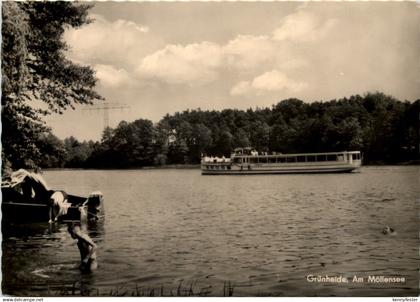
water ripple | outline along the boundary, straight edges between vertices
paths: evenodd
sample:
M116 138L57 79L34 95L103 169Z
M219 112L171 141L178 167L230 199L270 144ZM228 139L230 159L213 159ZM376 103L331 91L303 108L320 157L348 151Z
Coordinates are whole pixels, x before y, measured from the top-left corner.
M234 295L341 296L373 296L388 294L396 296L417 294L417 272L412 266L420 260L417 253L418 211L417 199L420 193L416 181L418 170L411 167L364 167L361 173L329 175L266 175L247 177L203 177L198 170L67 171L45 171L45 177L51 186L63 188L73 193L83 195L98 189L104 193L106 205L106 218L103 225L90 226L86 230L99 246L98 255L99 267L97 273L87 276L75 269L80 258L74 241L68 236L65 225L50 229L44 224L3 229L4 240L3 245L3 291L9 294L44 294L51 280L67 284L77 282L108 292L118 286L156 288L163 286L176 292L182 286L195 286L216 296L222 295L228 281L235 284ZM316 285L306 282L306 275L381 274L405 276L408 281L401 285L367 286L321 284ZM382 228L388 225L398 231L394 237L382 235ZM38 289L31 291L31 286L24 289L18 284L36 284Z

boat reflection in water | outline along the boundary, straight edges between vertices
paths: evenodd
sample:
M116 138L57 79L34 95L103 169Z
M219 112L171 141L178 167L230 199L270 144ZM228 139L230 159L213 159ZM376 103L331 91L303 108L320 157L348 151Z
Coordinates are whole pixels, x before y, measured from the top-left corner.
M272 174L295 173L326 173L349 172L356 170L361 166L362 160L360 151L346 151L338 152L316 153L284 154L260 154L252 148L236 148L230 158L208 157L202 157L201 166L202 175L240 174Z

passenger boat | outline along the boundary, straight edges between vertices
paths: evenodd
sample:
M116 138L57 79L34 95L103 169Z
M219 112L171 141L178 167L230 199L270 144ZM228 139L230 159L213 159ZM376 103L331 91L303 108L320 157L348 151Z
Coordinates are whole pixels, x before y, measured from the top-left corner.
M50 212L49 199L52 194L59 191L50 190L41 176L26 171L22 169L13 173L11 179L2 182L1 190L2 192L2 202L1 206L2 212L2 222L48 222L50 218ZM65 209L62 214L57 216L57 221L75 221L98 220L104 218L104 213L103 196L101 192L97 191L91 193L88 197L76 196L77 195L66 194L67 198L64 203Z
M270 174L303 173L327 173L350 172L359 168L362 164L362 160L360 151L347 151L337 152L315 153L285 154L268 154L266 153L260 154L251 148L236 148L229 158L221 157L202 157L201 164L202 175L242 174Z

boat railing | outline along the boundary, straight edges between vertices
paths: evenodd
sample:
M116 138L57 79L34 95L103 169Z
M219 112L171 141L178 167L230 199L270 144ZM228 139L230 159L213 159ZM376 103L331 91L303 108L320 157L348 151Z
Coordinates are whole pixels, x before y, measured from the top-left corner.
M309 163L332 162L346 162L361 161L361 156L360 151L346 151L342 152L313 153L301 154L280 154L270 155L266 154L258 155L232 155L232 162L237 163L251 163L255 164L259 163L270 164L275 164L279 163L283 164L290 163Z
M231 161L231 159L230 158L220 157L203 157L202 162L207 164L211 164L230 163Z

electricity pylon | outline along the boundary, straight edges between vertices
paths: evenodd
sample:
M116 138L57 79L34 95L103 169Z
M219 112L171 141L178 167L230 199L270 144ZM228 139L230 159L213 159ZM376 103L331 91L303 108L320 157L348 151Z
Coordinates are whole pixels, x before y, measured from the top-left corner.
M93 110L98 111L103 110L104 114L104 129L107 129L109 126L109 110L121 109L127 109L131 108L128 105L114 102L109 102L105 101L105 102L99 104L95 104L86 108L82 109L85 110Z

